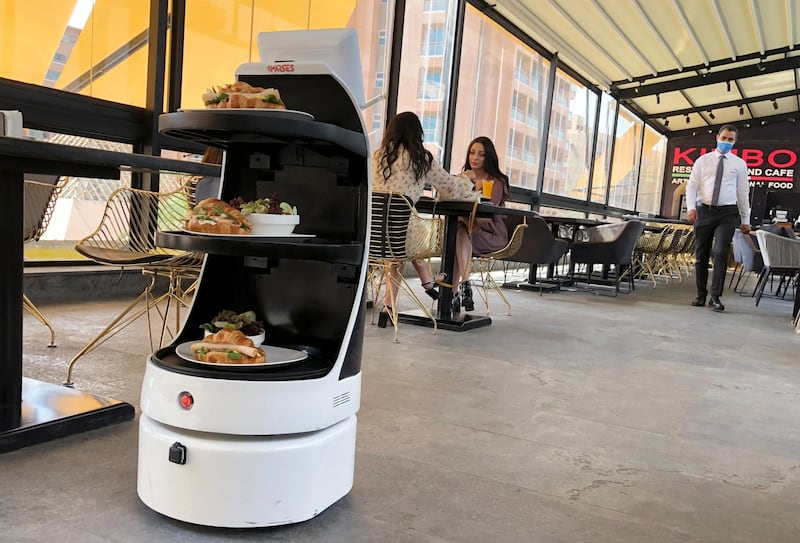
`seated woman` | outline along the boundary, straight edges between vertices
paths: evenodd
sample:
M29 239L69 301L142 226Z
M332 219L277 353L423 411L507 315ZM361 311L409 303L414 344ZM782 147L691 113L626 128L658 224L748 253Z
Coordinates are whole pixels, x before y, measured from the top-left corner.
M471 180L471 172L466 172L455 176L450 174L434 161L433 156L423 145L423 132L421 123L417 115L411 112L403 112L393 117L386 128L381 147L372 154L372 176L374 188L402 193L415 203L422 195L426 185L431 185L437 189L442 199L453 200L474 200L478 198ZM396 281L389 281L382 311L379 317L378 326L385 328L388 322L391 300L397 297L398 289ZM424 287L428 288L434 284L434 279L425 265L414 263ZM392 267L389 273L399 280L399 269ZM393 290L390 297L389 286Z
M467 220L460 221L457 233L453 283L454 294L453 299L453 313L457 314L462 306L467 311L475 310L471 286L469 282L472 255L489 253L505 247L509 240L507 227L502 215L494 215L489 218L475 218L469 235L469 225ZM469 145L466 160L463 168L464 172L473 172L477 190L482 190L484 182L492 182L491 203L503 207L510 194L508 177L500 171L498 156L493 142L487 137L480 136L474 139ZM461 293L459 297L459 283Z

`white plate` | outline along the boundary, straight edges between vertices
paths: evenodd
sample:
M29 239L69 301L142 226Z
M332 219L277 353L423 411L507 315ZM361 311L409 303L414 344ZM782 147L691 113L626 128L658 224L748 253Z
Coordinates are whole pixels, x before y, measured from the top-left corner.
M248 234L222 234L212 233L196 232L184 229L182 231L186 233L202 236L218 237L241 238L273 238L271 237L280 238L305 238L316 237L312 234L302 234L294 233L275 236Z
M260 108L221 108L219 109L206 108L202 109L178 109L179 112L220 112L243 113L250 113L263 114L279 118L286 118L304 120L314 120L314 116L306 112L295 110L291 110Z
M219 367L230 367L234 368L251 367L259 367L289 364L303 360L308 357L307 353L297 350L264 344L260 346L266 353L266 362L255 364L222 364L199 361L194 358L194 354L191 350L191 345L203 340L197 340L181 343L176 348L176 354L186 360L198 364Z

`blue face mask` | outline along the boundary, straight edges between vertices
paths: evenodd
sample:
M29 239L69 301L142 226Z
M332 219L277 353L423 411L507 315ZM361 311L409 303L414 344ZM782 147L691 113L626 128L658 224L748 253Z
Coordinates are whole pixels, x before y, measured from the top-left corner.
M717 143L717 148L722 154L729 152L733 148L734 144L729 142L725 142L719 141Z

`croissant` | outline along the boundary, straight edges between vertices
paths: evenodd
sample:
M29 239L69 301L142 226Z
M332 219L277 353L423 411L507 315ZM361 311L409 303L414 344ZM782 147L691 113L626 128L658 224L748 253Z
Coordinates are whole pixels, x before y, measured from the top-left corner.
M251 347L255 346L251 339L248 338L244 333L237 329L225 329L223 328L217 332L206 337L203 341L215 343L224 343L240 345Z
M192 344L191 348L197 360L207 362L226 364L258 364L266 361L266 354L264 350L254 346L253 342L241 330L231 329L223 329L206 337L203 341Z

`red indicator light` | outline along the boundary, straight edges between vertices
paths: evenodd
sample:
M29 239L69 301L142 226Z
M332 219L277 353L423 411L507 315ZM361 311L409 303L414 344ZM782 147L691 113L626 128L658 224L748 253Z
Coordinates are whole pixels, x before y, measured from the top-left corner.
M192 409L194 401L193 396L188 392L184 391L179 394L178 400L181 407L187 410Z

